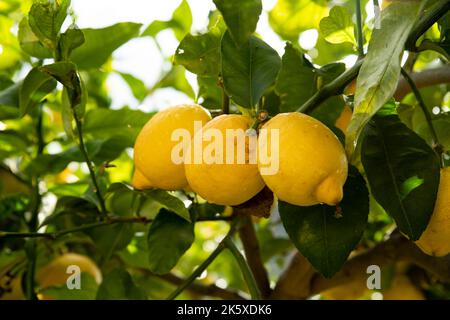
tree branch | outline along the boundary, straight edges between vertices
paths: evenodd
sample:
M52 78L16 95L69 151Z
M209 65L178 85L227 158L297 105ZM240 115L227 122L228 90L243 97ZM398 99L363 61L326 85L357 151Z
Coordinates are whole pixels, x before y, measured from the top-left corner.
M243 245L244 250L247 261L256 281L262 297L264 299L268 298L271 294L271 290L268 275L261 258L260 249L258 241L252 221L250 216L244 216L243 219L243 223L239 231L239 236Z
M418 88L422 88L435 85L442 84L450 83L450 65L446 65L441 67L429 69L414 73L411 73L410 76ZM394 96L397 101L401 101L407 94L411 92L411 88L405 78L401 76Z
M337 274L328 280L316 272L311 272L309 262L298 253L296 255L278 282L272 297L279 299L305 299L310 296L349 282L356 278L361 277L361 274L367 276L366 271L368 266L373 265L377 265L381 267L397 262L410 262L424 269L441 281L450 283L450 257L438 258L426 255L412 242L407 239L400 234L396 234L386 241L360 254L349 260Z

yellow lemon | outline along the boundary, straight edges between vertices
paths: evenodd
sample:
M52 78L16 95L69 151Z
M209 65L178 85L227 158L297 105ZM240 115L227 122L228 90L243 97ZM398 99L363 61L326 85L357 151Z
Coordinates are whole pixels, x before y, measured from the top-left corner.
M67 273L67 267L74 265L79 267L80 271L88 273L94 278L97 283L101 283L102 277L101 272L95 263L89 258L83 255L72 253L66 253L54 259L40 270L37 275L37 279L40 286L43 289L53 286L61 285L65 284L70 274ZM39 299L52 299L44 294L40 294Z
M247 130L251 127L252 122L250 118L240 115L222 115L215 118L204 126L201 131L196 133L186 154L190 157L189 161L185 158L185 171L188 182L191 189L209 202L222 205L239 205L250 199L263 189L264 183L258 171L256 156L256 135L252 136L247 134ZM251 148L251 141L254 141L254 149ZM250 161L254 155L254 162ZM232 132L237 133L234 137Z
M0 286L3 291L0 294L0 300L21 300L25 299L25 297L22 288L21 283L22 275L18 275L12 279L9 279L9 277L5 276L0 279Z
M433 213L427 227L419 239L416 243L422 251L429 255L441 257L450 253L450 167L441 170L439 187L436 201Z
M352 111L350 107L349 106L345 105L343 110L339 117L338 118L335 123L335 126L339 129L344 133L346 133L347 129L348 126L352 117Z
M406 275L400 274L394 278L393 282L390 288L382 292L383 296L383 300L425 300L425 297L421 290L414 285Z
M296 112L279 114L267 122L262 128L266 130L266 136L261 130L259 138L259 150L266 150L272 160L267 164L262 162L262 157L258 157L258 165L266 184L280 200L299 206L309 206L321 203L336 205L343 199L343 186L347 177L347 160L344 149L335 134L319 121L307 115ZM273 161L279 161L279 167L275 174L264 174L262 170L273 165ZM272 139L272 131L276 133ZM278 152L278 160L274 156Z
M363 277L358 277L357 279L353 280L347 284L338 286L325 291L321 295L328 300L355 300L362 297L368 293L369 289L367 288L366 279Z
M159 112L151 118L143 128L136 139L134 151L134 158L136 169L140 173L135 173L136 177L132 180L136 183L135 188L148 188L153 187L168 190L177 190L185 188L187 185L183 164L175 162L172 156L173 150L179 143L173 135L178 133L185 132L192 136L194 133L194 122L198 122L200 127L210 120L210 114L199 105L180 105Z
M142 190L148 189L152 188L152 185L147 178L143 175L141 171L137 169L135 169L132 180L132 184L135 189Z

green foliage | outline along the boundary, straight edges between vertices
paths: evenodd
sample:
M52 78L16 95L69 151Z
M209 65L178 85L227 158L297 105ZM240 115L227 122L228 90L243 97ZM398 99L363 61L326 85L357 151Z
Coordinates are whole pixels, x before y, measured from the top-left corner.
M226 32L222 39L221 49L222 63L222 74L224 86L227 93L233 101L244 107L251 108L255 106L264 93L274 82L280 68L281 62L279 57L275 50L258 38L254 36L250 37L247 43L243 44L238 48L233 41L229 32Z
M356 46L355 32L355 28L350 14L347 9L343 7L336 6L331 9L328 17L323 18L320 22L320 30L325 39L329 42L335 44L348 42Z
M148 245L148 266L151 271L157 274L164 274L170 272L172 268L176 265L181 256L187 251L194 241L194 225L168 210L162 209L156 217L149 229L147 241Z
M251 35L255 32L257 23L262 10L261 0L214 0L215 5L222 14L229 31L232 38L239 47L241 44L245 45Z
M409 33L420 12L422 5L422 1L408 1L406 2L395 2L382 11L381 18L381 28L374 30L369 45L369 49L357 79L357 86L355 94L355 109L348 131L347 148L350 155L361 132L367 122L392 96L396 88L400 73L402 52ZM400 15L402 19L398 18Z
M342 266L351 252L360 241L367 222L369 207L368 191L364 180L355 168L350 168L350 173L344 188L344 198L337 208L325 205L317 205L309 207L299 207L280 201L279 206L280 215L286 230L294 244L298 249L320 273L327 277L333 276Z
M96 298L98 300L123 300L127 299L134 300L146 300L147 298L145 292L139 287L135 284L132 278L128 272L122 269L116 269L107 274L103 280L101 285L99 286Z
M417 240L427 225L433 210L439 183L440 169L439 160L431 148L415 133L406 127L399 119L397 115L381 114L374 117L365 130L361 153L362 162L370 184L372 194L377 201L395 220L400 230L412 240Z

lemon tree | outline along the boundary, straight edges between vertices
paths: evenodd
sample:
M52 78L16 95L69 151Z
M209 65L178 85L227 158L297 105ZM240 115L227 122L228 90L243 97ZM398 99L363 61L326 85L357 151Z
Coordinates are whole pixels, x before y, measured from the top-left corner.
M382 297L387 300L449 299L450 209L450 96L449 92L450 2L446 0L425 1L319 0L276 0L271 8L262 0L208 0L211 9L203 27L193 23L198 13L190 0L179 1L170 18L139 23L121 22L100 28L79 28L71 0L4 0L0 2L0 299L200 299L309 299L369 299ZM161 69L150 84L132 71L118 68L116 49L138 43L149 43L161 54ZM130 94L132 104L121 106L117 94ZM112 92L111 79L121 82L125 92ZM73 278L82 284L82 290L71 290L67 285ZM168 34L178 45L165 48ZM183 102L159 104L177 99Z

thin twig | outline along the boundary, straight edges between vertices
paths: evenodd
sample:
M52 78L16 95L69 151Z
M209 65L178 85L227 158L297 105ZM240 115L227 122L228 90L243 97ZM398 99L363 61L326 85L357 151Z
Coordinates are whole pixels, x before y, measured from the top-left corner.
M92 183L93 183L93 190L99 202L100 208L100 212L105 219L107 212L103 196L102 196L97 179L93 165L90 159L85 145L83 136L82 131L82 123L75 112L73 112L74 117L78 136L80 150L82 153L88 168Z
M264 266L261 256L259 244L252 221L250 216L246 216L242 218L243 220L242 226L239 230L239 236L243 245L245 256L247 260L249 266L254 276L260 292L263 298L267 298L270 296L271 292L270 284L268 276L267 271Z
M361 8L361 0L356 0L356 14L357 26L356 24L357 35L358 55L360 59L364 57L364 47L363 30L363 26Z
M433 144L433 148L438 155L441 162L442 167L444 167L443 152L444 154L443 146L440 142L436 131L433 125L431 114L427 107L423 98L420 92L412 79L407 71L402 68L401 72L403 76L408 83L412 90L423 112L431 134Z
M225 245L230 251L236 260L241 270L241 272L247 285L252 299L255 300L262 300L261 294L253 274L247 262L234 243L230 237L226 237L224 240Z

